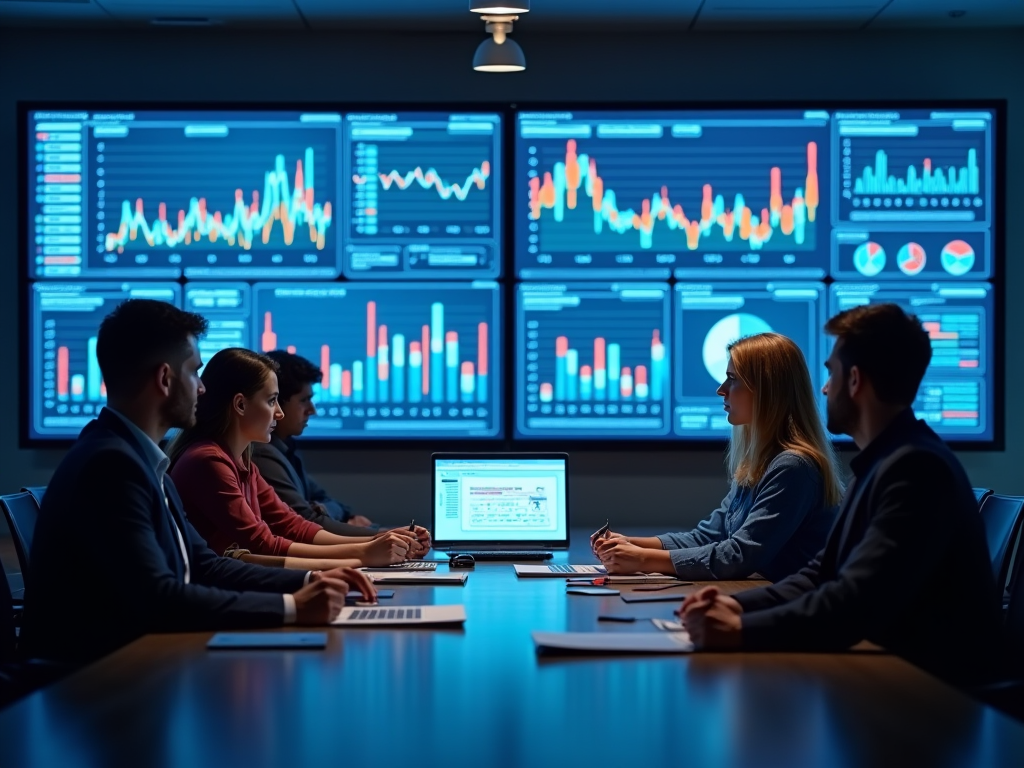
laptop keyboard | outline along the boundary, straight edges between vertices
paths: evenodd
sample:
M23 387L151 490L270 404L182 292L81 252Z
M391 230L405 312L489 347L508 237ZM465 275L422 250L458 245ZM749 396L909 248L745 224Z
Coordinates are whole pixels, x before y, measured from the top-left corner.
M559 565L547 565L548 569L552 572L559 573L605 573L604 567L593 566Z
M347 619L354 621L369 620L417 620L421 619L421 609L417 607L405 609L401 608L384 608L364 609L353 611Z
M436 561L405 561L407 562L398 563L386 566L365 567L361 570L368 571L434 571L439 563Z

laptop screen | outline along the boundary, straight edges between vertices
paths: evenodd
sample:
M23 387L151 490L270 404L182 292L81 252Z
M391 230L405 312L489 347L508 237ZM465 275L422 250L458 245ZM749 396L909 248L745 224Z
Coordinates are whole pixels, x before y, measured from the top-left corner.
M451 542L489 544L556 543L568 541L566 470L567 458L558 454L545 456L511 456L482 458L434 456L434 538L437 543Z

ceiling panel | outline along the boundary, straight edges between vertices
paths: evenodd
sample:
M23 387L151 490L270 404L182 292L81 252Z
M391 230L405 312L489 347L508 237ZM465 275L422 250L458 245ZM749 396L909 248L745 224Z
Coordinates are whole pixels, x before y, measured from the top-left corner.
M1024 26L1024 0L703 0L532 0L534 10L520 18L520 30L572 32L587 29L629 29L861 28L891 27ZM107 25L144 23L159 17L211 18L229 25L269 24L318 28L372 28L388 30L479 30L483 24L469 12L467 0L211 0L0 0L0 24L33 23L71 23L90 20ZM949 11L965 10L963 17L951 18Z
M128 21L148 21L159 18L198 19L207 18L214 21L229 22L247 21L256 23L270 21L291 21L302 26L302 19L292 0L222 0L212 2L201 0L97 0L115 18Z
M953 29L966 26L980 27L1024 26L1024 0L894 0L871 23L870 28L897 27L933 27Z
M87 20L100 21L104 20L111 21L110 16L103 11L99 6L89 0L85 2L22 2L7 0L0 0L0 21L23 22L37 21L50 22Z
M857 29L868 23L886 4L886 0L850 0L834 2L830 0L707 0L693 28L700 30L738 28L762 28L769 27L835 29Z
M371 27L391 29L425 29L470 30L482 29L482 24L475 14L468 12L468 0L294 0L312 28L341 27ZM533 0L531 12L521 15L518 23L531 30L560 30L607 25L650 26L658 23L679 28L689 25L701 4L701 0L640 0L636 3L619 0Z

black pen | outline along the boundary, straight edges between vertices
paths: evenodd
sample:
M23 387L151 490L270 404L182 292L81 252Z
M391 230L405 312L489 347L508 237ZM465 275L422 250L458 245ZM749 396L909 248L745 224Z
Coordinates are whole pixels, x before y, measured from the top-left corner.
M636 621L635 617L628 616L606 615L600 615L597 620L600 621L622 622L627 623Z
M415 519L412 519L412 520L408 529L409 532L414 532L415 530Z

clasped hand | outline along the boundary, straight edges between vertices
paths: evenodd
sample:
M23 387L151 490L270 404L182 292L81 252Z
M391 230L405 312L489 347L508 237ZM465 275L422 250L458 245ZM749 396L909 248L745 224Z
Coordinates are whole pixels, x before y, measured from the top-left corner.
M742 640L742 607L735 599L720 592L717 587L708 586L687 597L680 608L675 611L697 649L706 650L739 648Z

